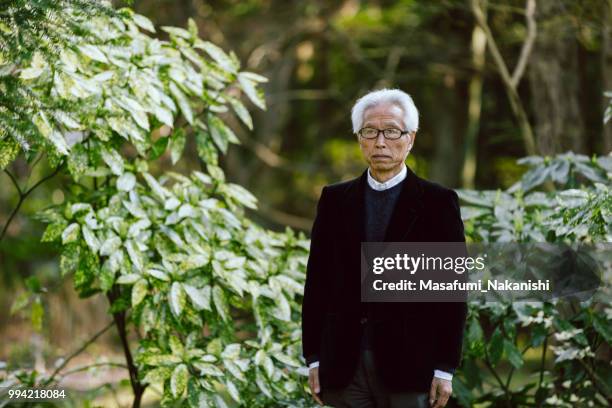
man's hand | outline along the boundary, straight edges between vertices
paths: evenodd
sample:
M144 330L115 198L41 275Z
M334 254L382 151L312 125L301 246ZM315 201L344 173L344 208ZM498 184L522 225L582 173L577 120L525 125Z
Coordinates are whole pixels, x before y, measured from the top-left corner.
M319 374L319 367L309 368L309 383L310 389L314 399L322 407L323 403L318 395L320 393Z
M436 377L433 378L429 395L429 402L431 407L436 408L440 408L445 407L452 392L452 381L447 380Z

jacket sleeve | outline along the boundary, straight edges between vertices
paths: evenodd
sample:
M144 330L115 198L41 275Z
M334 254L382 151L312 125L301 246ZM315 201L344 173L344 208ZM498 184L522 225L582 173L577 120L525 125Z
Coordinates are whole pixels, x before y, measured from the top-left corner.
M322 334L324 313L326 308L326 298L324 294L324 287L327 283L325 279L325 270L330 259L328 253L330 247L329 242L331 235L329 231L329 213L328 194L324 186L317 207L317 211L311 232L310 252L307 264L306 279L302 307L302 337L303 355L307 364L318 361L320 342Z
M460 364L461 358L465 324L467 315L467 302L440 302L437 304L438 314L438 318L440 322L439 333L436 339L436 363L435 368L446 372L453 373ZM451 190L451 193L447 201L449 204L440 216L443 223L440 227L443 232L440 242L461 242L465 243L464 226L461 218L459 202L457 193ZM467 248L464 243L462 251L468 257Z

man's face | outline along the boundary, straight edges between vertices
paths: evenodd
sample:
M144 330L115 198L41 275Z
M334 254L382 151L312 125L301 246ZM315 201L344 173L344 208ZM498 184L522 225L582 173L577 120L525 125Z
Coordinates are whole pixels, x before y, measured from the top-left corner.
M394 140L387 140L380 131L376 139L366 139L358 135L360 147L365 158L372 169L376 171L388 171L400 166L403 164L411 147L409 144L414 143L416 132L403 135L398 139ZM364 119L362 127L369 127L384 130L382 129L394 128L404 131L406 130L402 119L403 115L402 109L398 106L394 104L382 104L366 109L364 113Z

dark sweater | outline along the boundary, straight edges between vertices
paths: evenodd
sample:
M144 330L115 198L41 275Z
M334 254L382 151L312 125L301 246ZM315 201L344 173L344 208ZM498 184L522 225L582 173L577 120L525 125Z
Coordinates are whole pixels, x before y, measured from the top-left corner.
M365 201L365 238L367 242L382 242L385 238L386 231L401 191L403 183L400 183L390 188L383 190L373 190L367 182L366 184L364 197ZM369 317L369 303L361 302L361 317ZM366 332L362 339L362 346L370 350L370 337ZM367 325L363 327L368 330L371 325Z
M365 189L365 233L366 241L371 242L380 242L384 241L386 230L399 196L403 182L385 190L379 191L372 189L368 183Z

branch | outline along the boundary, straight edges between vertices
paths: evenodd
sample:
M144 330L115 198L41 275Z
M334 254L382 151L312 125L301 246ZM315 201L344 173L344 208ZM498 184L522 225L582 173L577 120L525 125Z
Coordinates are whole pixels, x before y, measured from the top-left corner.
M506 400L508 407L511 407L511 403L510 392L507 386L506 386L493 367L490 361L489 355L486 347L484 347L485 359L485 363L487 367L494 377L504 392Z
M100 363L96 363L89 365L81 366L61 374L62 377L66 377L72 374L82 371L88 370L88 369L100 366L118 367L127 369L126 365L122 363L112 362L102 362ZM111 321L111 325L113 324Z
M536 36L536 22L534 17L535 11L535 0L527 0L525 8L525 15L527 27L527 36L523 44L518 62L516 66L511 79L512 85L516 88L522 77L534 44Z
M76 350L67 357L64 360L53 372L49 378L45 381L43 385L47 385L51 383L54 379L57 374L76 356L85 350L88 346L94 342L112 326L114 322L109 322L104 328L99 331Z
M591 380L592 380L593 384L597 390L601 393L608 402L612 402L612 395L609 390L606 382L602 380L594 370L582 359L578 359L579 363L584 367L586 372Z
M23 195L22 194L22 191L18 184L18 183L13 175L9 171L8 169L4 169L5 172L10 178L18 192L19 196Z
M7 232L9 226L18 212L23 202L31 192L43 183L54 177L62 169L64 161L58 165L58 166L52 173L44 177L26 191L22 191L13 175L9 171L5 169L5 171L9 176L15 185L18 191L19 195L19 200L15 208L11 213L0 234L0 242L4 238Z
M536 395L538 395L538 393L542 387L544 378L545 365L546 361L546 356L548 344L549 334L547 333L544 339L543 345L542 348L542 353L540 363L540 369L538 387L536 391ZM535 401L538 402L540 401Z
M130 350L126 327L126 315L125 311L121 311L113 313L113 318L119 334L125 356L130 378L130 381L134 395L133 407L139 407L142 396L148 384L142 384L138 378L138 369L135 364ZM107 294L108 299L111 307L116 299L120 297L120 288L115 284Z
M264 215L267 218L280 225L287 225L294 228L306 231L310 230L312 224L312 220L308 218L295 215L291 214L275 209L270 206L263 203L259 203L258 208L260 213Z
M471 5L472 11L477 23L483 30L489 44L489 48L506 90L511 107L519 123L527 155L536 155L536 150L533 132L526 113L517 91L517 84L514 83L514 78L520 79L529 55L533 44L527 44L523 46L523 50L521 56L524 61L520 61L513 75L511 75L488 24L487 19L480 4L480 0L471 0ZM534 0L527 0L527 11L531 7L535 8ZM531 33L525 42L532 42L535 37L535 33ZM532 21L529 30L535 30L535 22L531 16ZM529 23L529 15L527 18Z

